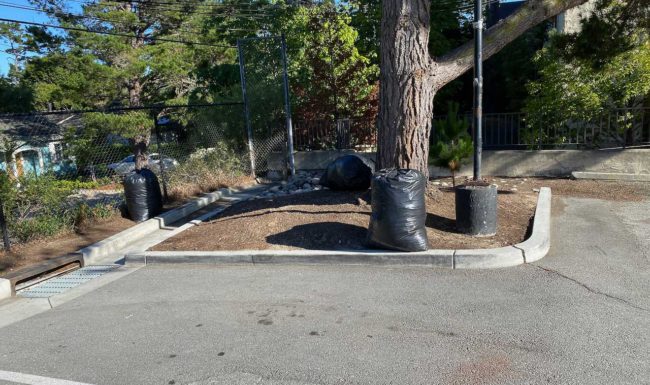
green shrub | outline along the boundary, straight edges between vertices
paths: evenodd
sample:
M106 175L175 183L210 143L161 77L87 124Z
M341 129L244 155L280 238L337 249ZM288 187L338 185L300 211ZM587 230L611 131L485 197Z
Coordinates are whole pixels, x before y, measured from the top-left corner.
M96 189L101 187L112 183L111 179L107 177L103 177L105 178L100 178L94 181L72 180L57 180L53 181L54 187L66 190Z
M92 207L83 202L74 202L69 198L76 189L89 187L88 182L56 180L53 175L44 175L38 176L30 175L15 179L7 177L6 174L0 174L0 196L11 236L19 242L25 242L35 239L53 236L68 231L72 231L79 227L96 219L109 217L118 212L113 204L99 204Z
M449 103L449 111L446 119L435 123L435 143L430 149L430 160L434 165L449 169L452 175L452 182L455 187L455 175L462 165L473 154L473 141L468 133L469 123L466 119L462 119L458 117L459 104Z

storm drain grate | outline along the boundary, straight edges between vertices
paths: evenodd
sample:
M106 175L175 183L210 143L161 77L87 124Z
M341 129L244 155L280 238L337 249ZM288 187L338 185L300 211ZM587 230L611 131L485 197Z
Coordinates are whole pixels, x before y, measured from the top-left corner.
M47 298L59 294L93 279L103 275L118 268L120 265L98 265L85 267L74 271L45 281L18 291L17 295L22 297L33 298Z

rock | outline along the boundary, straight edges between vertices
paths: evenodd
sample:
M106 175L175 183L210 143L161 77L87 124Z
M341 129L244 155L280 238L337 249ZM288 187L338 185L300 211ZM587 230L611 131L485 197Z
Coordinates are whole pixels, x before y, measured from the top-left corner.
M320 179L322 178L318 177L313 177L312 179L311 177L310 183L314 185L319 185L320 183Z
M438 185L442 184L438 181L434 181L430 183L433 185Z
M515 187L513 187L509 190L513 192L515 192L519 190Z
M450 185L446 182L442 182L441 185L443 187L447 187Z
M294 190L289 193L291 194L297 194L305 192L301 189L296 189L298 190Z
M311 184L307 183L306 183L302 185L302 189L310 189L312 188Z
M280 171L276 170L269 170L267 173L267 178L270 180L281 180L282 178L282 174Z
M537 192L537 194L540 190L541 189L535 188L532 189L533 192Z
M279 186L274 186L270 188L269 191L275 193L273 192L277 192L280 191L281 187Z

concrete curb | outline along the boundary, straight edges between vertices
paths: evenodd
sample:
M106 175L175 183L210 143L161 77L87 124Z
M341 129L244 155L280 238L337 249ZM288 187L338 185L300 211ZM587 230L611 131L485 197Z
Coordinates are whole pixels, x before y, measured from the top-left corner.
M135 241L143 238L157 230L165 227L184 218L197 211L209 205L222 199L227 198L241 190L225 188L211 193L208 193L178 208L173 209L158 216L133 226L123 231L103 240L79 250L77 252L82 254L86 265L90 265L103 258L122 249Z
M547 187L542 187L540 191L534 219L532 233L528 239L521 243L514 245L514 247L522 251L525 263L534 262L544 257L550 249L551 243L551 237L550 233L551 227L551 206L552 196L551 189Z
M4 299L9 298L12 296L12 287L11 283L8 279L0 278L0 301Z
M248 250L224 251L149 251L125 255L125 264L272 264L367 265L439 267L457 269L480 269L510 267L537 260L545 256L550 247L550 236L551 192L550 188L545 187L540 189L531 235L525 242L511 246L489 249L439 250L409 253L367 249L363 250L338 251L324 250Z

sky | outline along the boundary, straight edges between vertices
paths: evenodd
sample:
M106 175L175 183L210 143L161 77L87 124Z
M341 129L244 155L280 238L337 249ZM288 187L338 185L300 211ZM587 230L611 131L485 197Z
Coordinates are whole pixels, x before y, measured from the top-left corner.
M27 0L0 0L0 17L2 18L41 23L46 23L51 22L47 15L33 10L25 10L8 7L7 5L14 5L30 7L35 7ZM10 65L13 61L12 56L5 53L4 50L9 48L7 41L0 40L0 48L3 52L0 52L0 75L6 75ZM78 12L80 6L79 2L67 2L70 6L71 11Z

